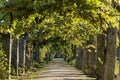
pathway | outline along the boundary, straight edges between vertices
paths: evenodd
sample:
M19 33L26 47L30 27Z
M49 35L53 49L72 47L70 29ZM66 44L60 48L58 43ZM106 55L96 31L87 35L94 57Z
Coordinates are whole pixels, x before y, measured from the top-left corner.
M76 69L72 67L67 63L65 62L61 59L54 59L51 64L47 67L45 67L45 71L40 75L34 78L34 80L96 80L93 78L91 78L86 75L84 75L81 71Z

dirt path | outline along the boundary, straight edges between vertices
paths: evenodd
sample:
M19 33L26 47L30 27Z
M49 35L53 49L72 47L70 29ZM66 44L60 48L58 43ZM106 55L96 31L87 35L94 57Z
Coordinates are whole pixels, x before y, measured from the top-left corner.
M93 78L87 77L87 75L85 75L80 71L72 67L65 62L61 59L57 59L53 60L53 62L47 67L45 67L45 71L40 75L34 78L34 80L96 80Z

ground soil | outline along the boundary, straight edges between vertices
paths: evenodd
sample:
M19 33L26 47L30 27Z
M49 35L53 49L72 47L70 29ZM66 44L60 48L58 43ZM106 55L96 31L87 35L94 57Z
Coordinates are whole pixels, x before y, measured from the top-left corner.
M45 67L45 69L43 73L42 74L35 77L34 76L34 80L95 80L95 78L88 77L88 76L83 73L82 72L82 71L75 69L77 68L72 67L67 63L65 62L61 59L54 59L49 66Z

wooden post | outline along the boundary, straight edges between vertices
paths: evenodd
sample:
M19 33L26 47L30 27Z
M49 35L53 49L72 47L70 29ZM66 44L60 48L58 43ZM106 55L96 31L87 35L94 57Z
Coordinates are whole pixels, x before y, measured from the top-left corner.
M105 69L104 80L114 80L115 76L114 74L115 68L115 61L116 47L116 33L117 31L116 30L118 29L114 28L108 28L107 38L107 42L106 55L106 62Z
M97 36L97 70L96 68L97 72L96 70L97 76L97 80L103 80L104 76L104 71L105 67L104 69L105 61L105 41L106 39L105 34L100 34L98 35Z

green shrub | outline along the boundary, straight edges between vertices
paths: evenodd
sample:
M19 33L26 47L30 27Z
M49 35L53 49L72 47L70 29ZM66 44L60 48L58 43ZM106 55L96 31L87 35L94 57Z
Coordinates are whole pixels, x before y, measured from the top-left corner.
M8 60L6 55L2 48L1 44L0 43L0 79L4 79L8 77Z
M76 67L76 59L74 59L70 62L70 66L71 65L74 67Z

